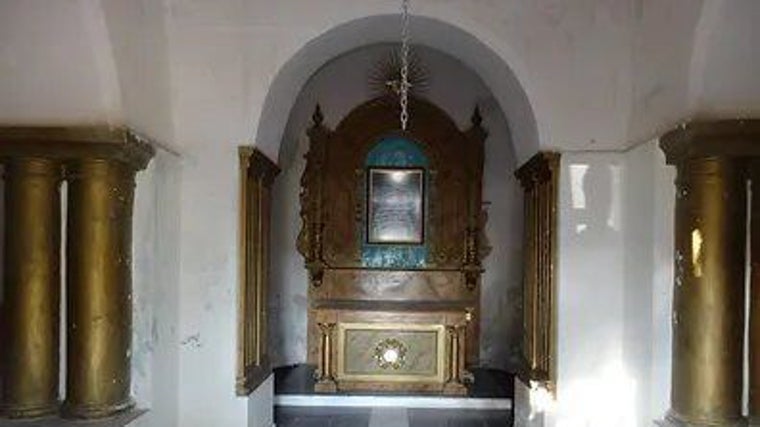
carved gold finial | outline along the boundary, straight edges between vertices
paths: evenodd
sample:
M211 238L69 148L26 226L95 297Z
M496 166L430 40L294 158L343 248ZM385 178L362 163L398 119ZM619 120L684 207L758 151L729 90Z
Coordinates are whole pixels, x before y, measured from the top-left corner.
M482 117L480 109L478 105L476 105L471 118L471 124L475 127L480 127L482 123Z
M324 118L324 116L322 112L321 107L319 103L317 103L315 109L315 110L312 116L312 119L315 126L319 126L323 124Z

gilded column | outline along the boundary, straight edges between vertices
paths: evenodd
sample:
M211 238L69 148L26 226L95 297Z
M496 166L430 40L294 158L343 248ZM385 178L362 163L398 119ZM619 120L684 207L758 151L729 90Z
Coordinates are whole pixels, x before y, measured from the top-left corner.
M673 330L671 407L666 419L674 426L743 426L747 423L742 413L743 355L745 307L746 189L745 158L758 150L748 136L752 129L739 122L716 122L685 126L664 136L661 142L669 163L677 166L675 226L675 277L672 325Z
M315 390L319 392L333 392L337 391L337 385L335 381L333 366L334 367L333 357L334 351L332 342L336 323L319 323L318 325L321 334L320 353L320 365L317 374Z
M68 204L66 273L67 283L67 365L66 398L64 406L64 416L76 418L101 418L129 409L134 405L130 395L130 373L132 309L131 298L131 234L135 168L126 162L112 159L82 158L67 164Z
M686 159L678 168L675 237L676 257L673 329L673 359L671 407L670 418L687 425L739 425L743 423L741 407L744 310L745 229L746 191L743 173L736 160L711 156Z
M2 311L3 343L0 352L3 358L0 391L0 415L13 418L36 417L50 414L58 411L59 369L60 245L60 194L61 168L59 162L41 157L15 157L5 161L5 210L4 297Z

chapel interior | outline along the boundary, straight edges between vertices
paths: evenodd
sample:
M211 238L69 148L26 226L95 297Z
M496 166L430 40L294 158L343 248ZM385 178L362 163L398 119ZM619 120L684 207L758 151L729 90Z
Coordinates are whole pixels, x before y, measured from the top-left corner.
M375 0L0 0L0 427L293 427L297 426L760 427L760 197L753 191L760 179L760 4L757 0Z

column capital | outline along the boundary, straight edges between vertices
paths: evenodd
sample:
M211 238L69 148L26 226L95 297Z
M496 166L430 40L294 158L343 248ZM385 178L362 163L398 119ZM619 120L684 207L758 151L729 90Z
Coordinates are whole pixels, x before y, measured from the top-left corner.
M515 172L515 176L520 182L524 189L530 189L534 187L536 182L542 182L547 180L554 176L559 166L560 154L556 152L539 152L534 155Z
M275 177L279 174L280 170L276 163L270 159L262 152L256 148L251 146L239 146L238 151L239 157L241 161L241 165L248 170L248 174L264 181L267 185L271 185Z
M117 127L102 125L90 126L51 127L45 126L0 126L0 163L15 157L36 157L60 160L64 162L81 159L101 159L122 162L137 170L143 170L155 153L152 142L127 127Z
M684 124L664 134L660 139L660 147L666 155L667 163L677 165L687 158L716 156L737 157L760 157L760 119L737 119L735 120L697 121Z

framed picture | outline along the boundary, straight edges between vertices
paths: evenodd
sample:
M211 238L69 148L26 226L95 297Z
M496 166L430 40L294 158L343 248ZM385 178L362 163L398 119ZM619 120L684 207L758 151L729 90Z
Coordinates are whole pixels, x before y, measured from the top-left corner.
M374 244L424 244L424 184L425 170L421 168L369 168L368 173L367 222L367 243Z

